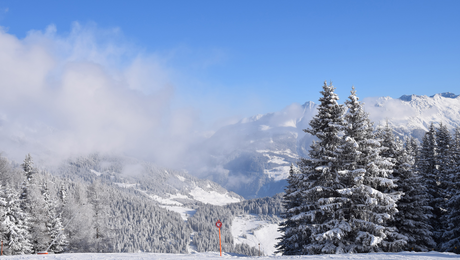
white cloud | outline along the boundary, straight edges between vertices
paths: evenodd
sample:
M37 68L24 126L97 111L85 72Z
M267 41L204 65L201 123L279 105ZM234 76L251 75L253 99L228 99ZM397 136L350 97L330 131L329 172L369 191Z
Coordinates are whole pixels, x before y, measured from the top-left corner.
M408 120L409 118L417 116L417 110L405 102L399 99L395 99L382 97L370 97L364 99L365 107L366 112L368 112L371 120L376 124L385 124L386 120L391 119L391 121L398 124L402 124Z
M57 156L61 159L69 156L94 152L122 152L142 157L164 164L171 164L195 138L195 130L198 120L197 112L193 109L171 110L170 105L174 95L174 89L171 78L171 72L167 67L164 59L155 54L147 54L124 39L119 29L102 30L93 24L82 26L76 22L68 35L62 36L58 34L55 26L51 25L44 31L30 31L24 39L20 39L0 29L0 149L8 156L16 160L22 160L25 154L29 152L41 155Z

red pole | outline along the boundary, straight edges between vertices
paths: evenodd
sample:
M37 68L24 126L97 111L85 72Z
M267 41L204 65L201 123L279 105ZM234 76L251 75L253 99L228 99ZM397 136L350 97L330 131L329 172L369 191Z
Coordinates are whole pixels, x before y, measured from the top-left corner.
M3 255L3 240L1 240L1 255Z
M222 256L222 251L221 240L221 236L220 227L219 230L219 235L220 249L220 256Z
M220 230L222 226L222 224L220 220L219 219L216 223L216 227L218 227L219 231L219 236L220 252L220 256L222 256L222 252L221 237L221 230Z

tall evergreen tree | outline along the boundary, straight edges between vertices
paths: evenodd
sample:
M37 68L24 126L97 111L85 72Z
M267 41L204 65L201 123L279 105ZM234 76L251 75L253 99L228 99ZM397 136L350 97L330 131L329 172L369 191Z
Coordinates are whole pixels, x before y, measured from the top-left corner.
M437 159L438 155L438 147L436 135L436 130L433 124L431 124L428 131L424 134L418 159L416 161L416 169L423 179L423 184L427 189L429 197L429 205L432 209L433 216L431 219L430 224L433 228L433 237L438 245L442 235L442 228L441 217L443 214L443 210L441 206L444 202L443 196L439 186L440 182L438 171Z
M292 217L299 214L299 210L302 203L301 191L298 188L301 175L295 170L293 165L291 163L288 180L288 185L285 190L285 194L283 196L283 206L286 210L281 215L282 218L286 219L286 221L282 222L279 229L283 235L280 239L280 241L277 245L277 250L285 255L297 255L302 254L302 250L305 245L305 243L309 241L309 237L302 237L302 233L298 233L297 227L299 226L299 221L292 219Z
M324 82L322 96L319 100L318 113L310 122L310 129L303 130L319 139L313 143L309 152L310 159L303 159L298 163L300 171L299 182L297 189L303 203L301 203L285 210L296 214L286 220L297 224L289 232L296 235L296 241L291 237L284 236L279 244L284 244L284 239L290 239L290 243L297 243L299 254L340 253L340 229L345 228L340 221L341 206L344 202L337 189L342 188L337 170L337 158L335 150L340 143L340 130L343 124L343 118L344 108L336 102L339 98L334 92L334 87Z
M49 238L46 233L45 218L45 203L39 185L41 176L36 174L38 173L33 164L33 160L30 154L28 154L21 165L25 179L22 184L21 203L21 210L29 217L29 227L33 252L35 253L46 250Z
M446 213L443 217L443 222L447 227L444 231L440 248L443 251L448 251L458 253L460 253L460 128L457 127L455 130L451 148L451 153L452 163L448 175L445 179L446 188L446 192L449 196L446 206Z
M346 251L351 253L358 252L399 251L405 244L407 238L399 234L394 227L387 226L389 222L397 211L396 202L400 197L400 192L391 192L396 186L391 174L393 163L380 155L386 149L381 146L381 140L377 139L373 131L373 125L353 89L346 103L348 110L345 116L346 123L344 129L343 143L338 150L340 154L342 168L341 172L343 182L347 185L339 192L348 199L344 217L350 228L346 236Z
M42 192L45 203L45 210L46 214L44 220L46 228L46 233L48 240L47 246L48 246L50 252L59 253L63 252L68 244L68 242L64 233L60 215L56 213L57 204L56 199L52 197L49 190L47 181L45 180L42 186Z
M5 248L4 252L8 255L27 254L32 252L32 245L30 241L30 234L28 222L29 220L28 215L21 210L19 196L15 190L7 186L4 188L0 189L0 194L3 210L1 218L1 232L3 237Z
M393 134L393 130L388 125L379 132L383 146L388 149L382 155L392 160L394 164L393 176L398 180L396 190L404 194L398 202L398 210L392 223L398 230L400 234L408 238L407 244L404 249L411 251L427 251L437 246L432 237L432 228L429 224L431 216L431 207L428 206L429 200L426 188L422 184L420 176L416 175L413 168L417 146L413 138L407 140L405 148L400 140Z
M22 209L24 212L29 213L33 210L31 208L32 206L32 200L35 194L31 194L32 192L33 187L30 187L33 185L34 177L37 172L35 168L33 166L33 162L32 158L30 154L27 154L25 158L23 163L21 164L25 178L25 179L22 184L22 192L20 196Z

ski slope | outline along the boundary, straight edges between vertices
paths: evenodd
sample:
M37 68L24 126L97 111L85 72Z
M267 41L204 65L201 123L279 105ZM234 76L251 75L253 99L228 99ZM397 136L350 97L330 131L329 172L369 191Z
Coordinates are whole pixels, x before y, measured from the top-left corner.
M231 230L234 239L234 243L237 244L243 243L253 247L260 248L261 252L265 255L274 255L276 249L275 247L278 241L277 238L281 237L282 233L278 232L279 224L282 219L276 218L264 218L254 214L247 214L245 215L240 215L233 219Z
M279 260L289 259L326 260L324 259L345 260L430 260L437 260L460 259L460 256L452 253L441 253L432 251L434 252L422 253L409 252L393 253L356 254L328 255L296 256L276 256L254 257L249 257L232 254L226 254L225 252L221 258L218 252L200 253L185 255L187 254L135 253L113 253L109 254L95 253L81 253L69 254L47 255L30 255L8 256L2 256L3 259L16 260L22 259L35 260L96 260L94 259L103 260L181 260L204 259L208 260L229 259L281 259Z

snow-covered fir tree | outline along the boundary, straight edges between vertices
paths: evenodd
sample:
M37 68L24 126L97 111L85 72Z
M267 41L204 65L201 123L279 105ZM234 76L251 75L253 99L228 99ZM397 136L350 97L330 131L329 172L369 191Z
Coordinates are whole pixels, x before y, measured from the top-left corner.
M392 173L395 159L382 157L381 154L388 149L381 145L381 140L375 136L373 126L359 101L353 88L349 98L345 103L349 111L344 115L344 108L337 103L338 97L333 91L334 87L324 84L322 94L321 103L318 107L318 113L310 123L311 128L305 131L320 139L313 143L309 152L310 159L303 159L299 162L300 172L297 187L289 187L289 194L300 193L301 204L286 209L287 220L297 224L292 229L292 234L299 234L291 237L283 236L279 245L283 243L284 239L289 239L292 243L302 245L300 254L343 253L357 253L387 251L400 251L406 245L408 238L400 234L395 227L389 225L394 216L398 212L396 203L401 196L401 192L395 190L396 186ZM297 238L306 237L301 241L293 241ZM297 213L292 216L288 213Z
M35 253L46 250L49 241L49 237L46 233L45 219L46 217L45 208L45 202L43 198L39 184L41 177L33 164L33 160L30 154L28 154L21 165L23 172L25 178L22 185L21 202L21 208L24 214L26 214L30 220L29 225L30 234L33 251Z
M37 172L35 168L33 166L33 162L32 158L30 154L27 154L25 158L23 163L21 165L25 179L22 184L22 192L20 196L22 210L26 212L26 213L30 213L32 210L31 208L33 204L32 200L35 194L30 194L34 191L32 191L33 187L34 176L35 176Z
M445 191L448 195L448 200L446 204L446 212L443 217L443 222L447 227L444 232L441 241L440 250L445 251L460 253L460 128L456 127L451 144L451 155L452 163L448 175L445 179L446 189Z
M348 229L345 234L341 234L344 251L352 253L361 253L385 251L400 251L406 243L407 238L397 232L397 229L388 225L397 211L396 204L402 193L392 190L397 187L392 175L392 169L394 165L389 158L382 157L381 154L388 149L381 145L382 141L375 136L372 123L353 89L349 98L345 103L348 108L345 118L345 125L342 145L337 150L342 168L340 172L342 181L346 186L339 191L347 200L345 206L346 210L343 219Z
M16 191L8 186L0 188L0 199L2 210L1 209L2 214L0 218L1 223L0 230L4 244L4 253L8 255L27 254L32 252L32 245L30 239L30 232L28 222L29 220L28 215L21 210L19 195Z
M310 159L302 159L298 164L300 173L297 191L301 197L301 204L285 210L295 213L286 220L297 224L291 227L288 234L297 234L296 239L284 236L280 241L280 245L284 244L284 239L289 239L297 249L290 249L289 253L295 251L301 254L335 253L341 250L340 246L340 234L337 230L341 228L342 224L339 219L343 213L341 209L344 201L341 195L337 190L343 188L338 175L338 163L335 149L340 143L340 133L343 122L344 107L337 102L338 98L333 86L324 82L322 96L319 100L318 113L310 122L310 128L303 131L317 137L318 141L313 143L309 152Z
M395 215L393 223L400 233L408 238L407 244L404 249L410 251L427 251L437 247L432 237L432 227L428 224L432 215L431 209L428 205L429 201L427 190L422 184L421 176L416 174L413 167L417 148L416 142L413 138L409 139L404 147L400 139L393 134L393 130L387 124L379 133L383 146L387 148L381 155L391 159L394 164L393 176L398 180L398 186L396 190L402 192L403 196L398 202L398 211Z
M303 212L293 218L303 218L304 223L300 223L300 228L304 228L302 224L306 225L303 232L310 235L311 240L303 249L303 254L335 253L341 251L340 236L340 230L344 228L340 220L340 216L343 215L342 207L344 200L337 189L343 188L338 173L338 162L336 153L336 149L340 142L340 134L343 123L343 119L344 107L337 103L338 97L334 92L334 87L325 83L323 87L322 95L318 109L318 114L314 117L310 123L310 129L304 130L317 137L319 141L313 143L309 152L310 160L303 159L298 163L302 172L301 191L304 197L304 204L299 207L304 208Z
M342 221L344 213L343 206L347 199L342 196L339 192L340 189L344 188L338 172L340 165L336 151L341 142L341 130L344 124L343 117L345 110L343 106L338 104L338 95L334 92L335 88L331 85L324 84L317 115L310 122L310 129L303 130L319 139L312 144L309 153L310 159L301 159L299 164L302 175L299 188L303 197L303 203L299 208L300 213L292 217L293 220L300 220L298 229L306 235L308 234L310 239L302 249L303 254L340 253L344 250L341 242L343 233L350 228Z
M427 189L429 197L429 205L432 209L433 216L431 219L430 224L433 228L433 237L438 245L442 235L443 226L442 228L441 218L444 211L441 207L444 203L443 195L440 186L440 177L438 173L437 156L438 158L438 148L435 125L431 124L428 131L424 135L416 163L416 170L421 176L424 183L423 184Z
M283 197L283 205L286 211L281 214L282 219L283 218L287 220L283 222L280 225L279 231L284 234L280 241L277 245L278 252L280 252L286 255L298 255L302 253L302 249L305 245L305 242L309 241L309 237L302 237L302 233L297 233L297 227L299 226L299 222L291 218L299 214L299 210L302 203L302 199L301 192L298 188L299 186L299 178L301 176L291 163L288 180L287 178L288 185L285 190Z
M45 180L42 185L42 192L45 203L45 211L46 215L44 220L46 228L46 234L49 239L48 242L48 248L47 246L49 252L60 253L64 251L69 242L68 242L65 234L63 231L63 227L60 214L56 213L57 204L56 199L51 196L47 181Z
M443 244L444 240L442 237L444 232L449 230L447 228L449 224L448 222L447 224L445 215L448 210L448 205L445 203L450 199L451 195L449 191L450 182L449 177L449 173L453 166L453 162L452 158L451 149L452 138L449 131L445 125L441 123L436 129L436 133L437 155L435 158L436 162L436 171L438 182L437 184L438 186L439 199L437 205L439 209L439 226L437 230L440 237L439 242Z

